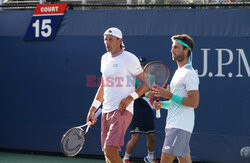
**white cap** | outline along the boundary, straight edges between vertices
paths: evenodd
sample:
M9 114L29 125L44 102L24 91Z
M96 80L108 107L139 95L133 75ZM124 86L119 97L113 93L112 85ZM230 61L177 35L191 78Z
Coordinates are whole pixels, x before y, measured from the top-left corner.
M122 39L122 33L118 28L112 27L108 29L104 32L104 35L111 35L116 37Z
M108 29L104 32L104 35L111 35L121 39L123 38L121 30L117 29L119 28L112 27ZM122 40L122 45L124 49L125 47L125 46Z

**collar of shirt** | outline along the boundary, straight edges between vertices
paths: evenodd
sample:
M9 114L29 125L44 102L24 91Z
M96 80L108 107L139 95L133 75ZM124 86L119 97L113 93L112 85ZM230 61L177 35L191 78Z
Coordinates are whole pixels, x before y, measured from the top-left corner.
M125 50L122 49L121 51L116 54L112 55L111 53L112 58L119 56L121 54L123 54L121 53Z

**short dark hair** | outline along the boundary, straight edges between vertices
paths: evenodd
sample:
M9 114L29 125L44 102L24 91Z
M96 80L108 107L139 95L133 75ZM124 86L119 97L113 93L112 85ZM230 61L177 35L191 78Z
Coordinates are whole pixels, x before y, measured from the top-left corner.
M180 34L182 35L175 35L171 37L172 42L173 42L177 39L182 41L188 45L191 49L193 52L194 45L194 41L193 40L189 35L185 34ZM188 56L188 58L191 54L191 51L189 49ZM182 46L185 48L188 48L184 46Z

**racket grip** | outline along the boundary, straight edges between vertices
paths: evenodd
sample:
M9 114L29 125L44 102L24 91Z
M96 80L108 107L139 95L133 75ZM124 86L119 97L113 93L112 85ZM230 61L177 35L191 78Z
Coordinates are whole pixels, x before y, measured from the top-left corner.
M160 110L156 110L156 117L158 118L162 117L161 116ZM156 102L159 102L159 97L156 97Z
M160 118L161 116L160 110L156 110L156 118Z
M94 116L94 120L98 118L97 117L101 114L102 110L102 108L99 108L96 112Z
M150 98L149 100L152 106L153 106L153 98Z

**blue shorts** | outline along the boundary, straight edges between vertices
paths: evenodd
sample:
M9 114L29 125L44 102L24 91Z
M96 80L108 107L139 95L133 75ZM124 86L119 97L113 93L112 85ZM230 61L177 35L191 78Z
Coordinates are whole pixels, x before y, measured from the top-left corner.
M153 133L155 132L155 128L154 121L153 111L151 107L148 103L148 102L141 98L139 98L134 101L134 113L132 121L130 125L130 133L145 133L143 134Z

